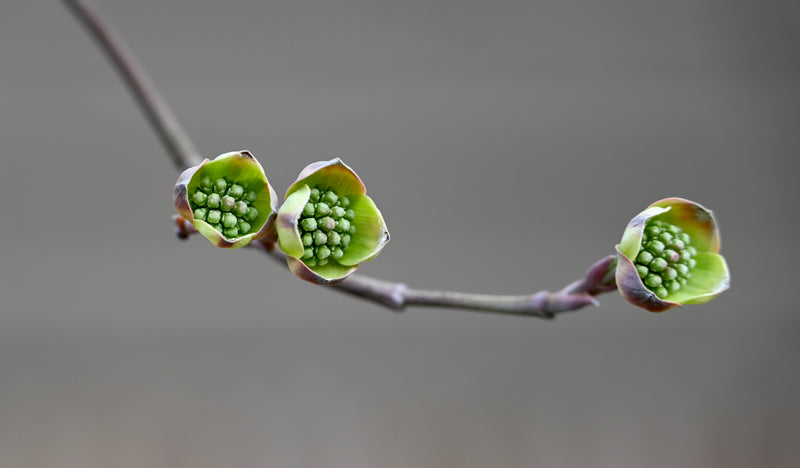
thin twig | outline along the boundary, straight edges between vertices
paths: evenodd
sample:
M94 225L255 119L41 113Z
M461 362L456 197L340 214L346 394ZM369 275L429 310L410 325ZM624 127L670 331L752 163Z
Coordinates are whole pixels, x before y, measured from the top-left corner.
M107 20L89 2L82 0L63 0L92 36L111 62L128 88L165 148L176 167L181 170L199 164L202 160L193 143L147 74Z
M593 296L606 292L615 290L616 286L609 274L614 270L616 258L612 255L598 261L588 269L584 277L568 285L560 291L554 293L543 291L528 295L493 295L446 291L409 289L405 284L376 279L371 277L355 274L338 284L326 286L331 289L379 304L391 310L399 312L410 306L426 306L461 309L499 314L533 316L549 319L560 313L577 310L589 305L600 305ZM275 249L273 244L256 241L249 243L247 247L260 250L284 266L287 266L285 256L279 249ZM181 239L186 239L197 232L190 222L178 215L173 215L176 226L176 235Z
M615 257L609 256L595 263L584 277L555 293L544 291L528 295L490 295L456 292L412 289L401 283L395 283L359 275L353 275L337 285L327 286L331 289L382 305L392 310L399 311L410 306L442 307L504 314L534 316L542 318L552 318L558 313L580 309L588 305L599 305L593 296L617 288L607 276ZM160 139L177 168L184 169L200 163L201 158L193 143L143 69L105 19L86 0L63 0L92 35L114 65ZM257 241L250 243L250 247L259 248L276 260L286 264L284 254L270 245ZM179 237L184 239L195 232L192 226L180 217L175 217Z

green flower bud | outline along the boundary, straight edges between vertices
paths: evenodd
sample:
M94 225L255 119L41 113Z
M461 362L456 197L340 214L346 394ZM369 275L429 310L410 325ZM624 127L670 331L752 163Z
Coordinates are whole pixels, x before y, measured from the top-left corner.
M209 208L216 209L220 207L221 199L218 193L211 193L207 198L207 205Z
M668 266L668 262L664 259L659 257L654 259L653 259L649 265L649 269L652 271L659 272L664 270Z
M210 210L208 213L207 221L211 224L216 224L220 222L222 215L221 211L215 210Z
M250 207L247 212L245 216L245 218L249 221L254 221L258 218L260 213L259 213L258 209L254 207Z
M328 190L330 191L325 192L324 196L323 196L322 200L330 206L332 206L336 205L339 199L338 195L337 195L332 191Z
M357 269L358 265L375 257L390 239L382 215L366 192L364 185L352 169L338 159L311 164L302 171L297 180L287 191L286 200L279 210L276 226L279 246L286 255L290 269L300 278L319 284L335 283L343 280ZM312 250L313 256L308 256L308 249Z
M330 206L323 202L321 202L316 204L316 208L315 213L318 216L322 216L326 215L330 213Z
M677 270L671 267L667 267L662 274L662 278L665 280L673 280L677 278L678 274Z
M665 248L665 246L663 242L656 240L647 243L645 247L651 254L657 255L663 252Z
M231 213L224 213L222 216L222 225L225 227L230 228L237 225L237 218Z
M223 247L234 248L245 245L254 239L262 238L271 232L275 217L275 201L277 197L270 186L262 167L249 152L242 151L223 154L212 160L205 159L200 165L188 169L181 174L174 188L174 199L177 210L183 218L192 223L193 227L216 245ZM251 190L245 195L245 189Z
M249 207L246 202L242 201L237 201L233 209L233 213L238 217L242 217L246 215L249 210Z
M317 230L312 234L314 239L314 244L317 245L322 245L327 243L327 238L328 240L327 234L326 234L320 230Z
M351 227L350 221L346 219L340 219L336 221L336 225L335 228L338 232L343 233L349 233L349 231Z
M209 211L205 208L196 208L194 211L194 215L195 219L204 220L205 220L208 212Z
M320 228L327 232L329 232L333 230L336 226L336 222L331 217L325 216L327 217L319 218L318 220L318 224Z
M232 184L228 192L229 195L236 199L239 199L244 194L244 190L241 185L236 184Z
M671 264L676 262L680 259L680 255L676 252L675 251L670 249L667 249L662 252L661 257Z
M221 198L221 200L220 209L225 212L227 212L231 211L234 207L236 203L235 199L232 197L226 195Z
M321 260L325 259L329 257L331 253L330 249L326 246L322 246L317 249L316 254L317 258Z
M646 284L649 288L653 288L657 287L662 284L662 279L660 276L653 274L648 274L644 279L644 284Z
M300 224L303 230L307 232L312 232L317 229L318 225L316 219L312 218L306 218L302 220Z
M661 229L656 225L650 225L649 227L648 225L644 231L645 233L646 234L651 237L656 237L659 233L660 235Z
M652 254L650 252L646 251L641 251L637 257L636 263L644 265L647 265L651 263L654 258Z
M719 253L719 232L714 218L711 212L697 203L678 198L669 198L656 202L631 220L617 248L616 284L623 296L630 302L653 312L658 312L685 304L699 304L711 300L729 287L729 274L726 262ZM649 263L645 262L648 258L648 253L655 257Z
M205 176L200 179L200 188L201 188L203 192L207 194L211 192L212 186L211 179L209 176Z
M215 180L214 185L214 189L217 193L222 194L224 193L227 187L227 183L225 179L224 178L220 178Z
M207 196L204 192L198 190L192 197L192 200L196 206L201 207L206 206Z

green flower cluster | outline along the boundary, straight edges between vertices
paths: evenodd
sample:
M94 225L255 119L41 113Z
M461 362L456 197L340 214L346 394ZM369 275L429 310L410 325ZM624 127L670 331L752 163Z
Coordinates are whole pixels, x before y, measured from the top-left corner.
M251 223L258 218L259 212L252 204L256 201L257 196L255 191L247 191L247 184L241 184L233 183L221 177L213 180L210 176L205 176L200 181L194 192L189 195L190 205L195 219L206 222L212 227L229 238L235 238L249 233L252 229Z
M327 161L321 161L310 164L303 169L295 182L287 189L285 201L278 211L275 226L279 246L286 256L289 269L298 277L316 284L334 284L342 281L355 271L360 264L375 258L389 240L389 234L382 216L372 199L366 195L366 188L355 172L338 158Z
M696 248L691 245L691 237L678 226L659 220L651 219L646 225L642 236L641 249L634 262L637 271L645 286L663 300L668 294L678 292L688 281L697 262L694 258L698 253Z
M656 201L629 221L617 249L617 263L615 278L619 291L628 302L653 312L659 312L687 304L700 304L710 301L729 287L730 274L724 258L719 254L720 246L719 230L712 212L699 204L682 198L672 197Z
M206 159L199 165L186 169L179 177L173 191L175 205L181 217L192 224L195 229L217 246L227 248L237 248L243 246L256 239L263 239L272 233L276 211L276 195L269 183L261 166L252 154L247 151L237 151L223 154L212 160Z
M302 213L298 220L298 226L304 250L302 258L308 266L325 266L329 261L329 257L337 261L344 255L351 241L351 236L356 234L356 226L350 223L355 219L355 211L347 208L351 205L349 198L345 196L341 197L328 188L315 187L310 190L309 200L305 205Z

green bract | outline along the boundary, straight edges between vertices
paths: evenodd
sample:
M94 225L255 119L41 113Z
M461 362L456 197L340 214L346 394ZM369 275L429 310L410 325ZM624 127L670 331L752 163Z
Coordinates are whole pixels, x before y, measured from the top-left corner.
M621 293L629 302L653 312L659 312L684 304L699 304L709 301L729 287L729 271L724 259L718 252L720 247L719 232L711 211L694 202L679 198L667 198L654 203L630 221L617 248L616 282Z
M328 284L340 282L355 271L360 263L374 259L389 240L389 234L381 214L370 197L366 195L366 188L354 171L339 159L317 162L303 169L294 184L287 190L285 203L279 209L276 224L279 247L286 253L290 270L300 278L318 284Z
M174 189L175 205L180 215L193 224L194 228L217 246L229 248L237 248L247 244L252 240L261 238L270 233L274 226L276 196L267 179L262 167L252 154L246 151L224 153L213 160L206 159L199 165L188 169L180 175Z

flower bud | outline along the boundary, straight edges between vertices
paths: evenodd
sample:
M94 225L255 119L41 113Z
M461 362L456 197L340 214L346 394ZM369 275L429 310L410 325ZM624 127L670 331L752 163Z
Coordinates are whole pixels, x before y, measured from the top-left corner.
M218 193L212 193L208 196L207 201L207 205L209 208L216 209L220 207L221 199Z
M174 189L174 199L176 207L182 217L193 224L194 228L217 246L232 248L240 247L255 239L259 239L272 232L276 211L275 206L276 196L270 185L260 164L248 151L225 153L212 160L205 159L200 165L188 169L180 175ZM245 194L245 187L250 191Z
M238 199L242 197L244 191L243 187L237 184L234 184L230 186L229 195L238 200Z
M694 202L678 198L667 198L654 203L630 221L617 248L616 284L621 293L629 302L653 312L658 312L686 304L700 304L711 300L729 287L729 271L724 259L719 253L719 231L711 211Z
M364 184L352 169L337 158L330 161L317 162L306 167L286 193L286 200L279 210L276 224L279 247L285 252L290 269L300 278L319 284L329 284L342 281L356 270L360 263L368 261L377 256L389 239L389 234L382 216L372 200L366 193Z

